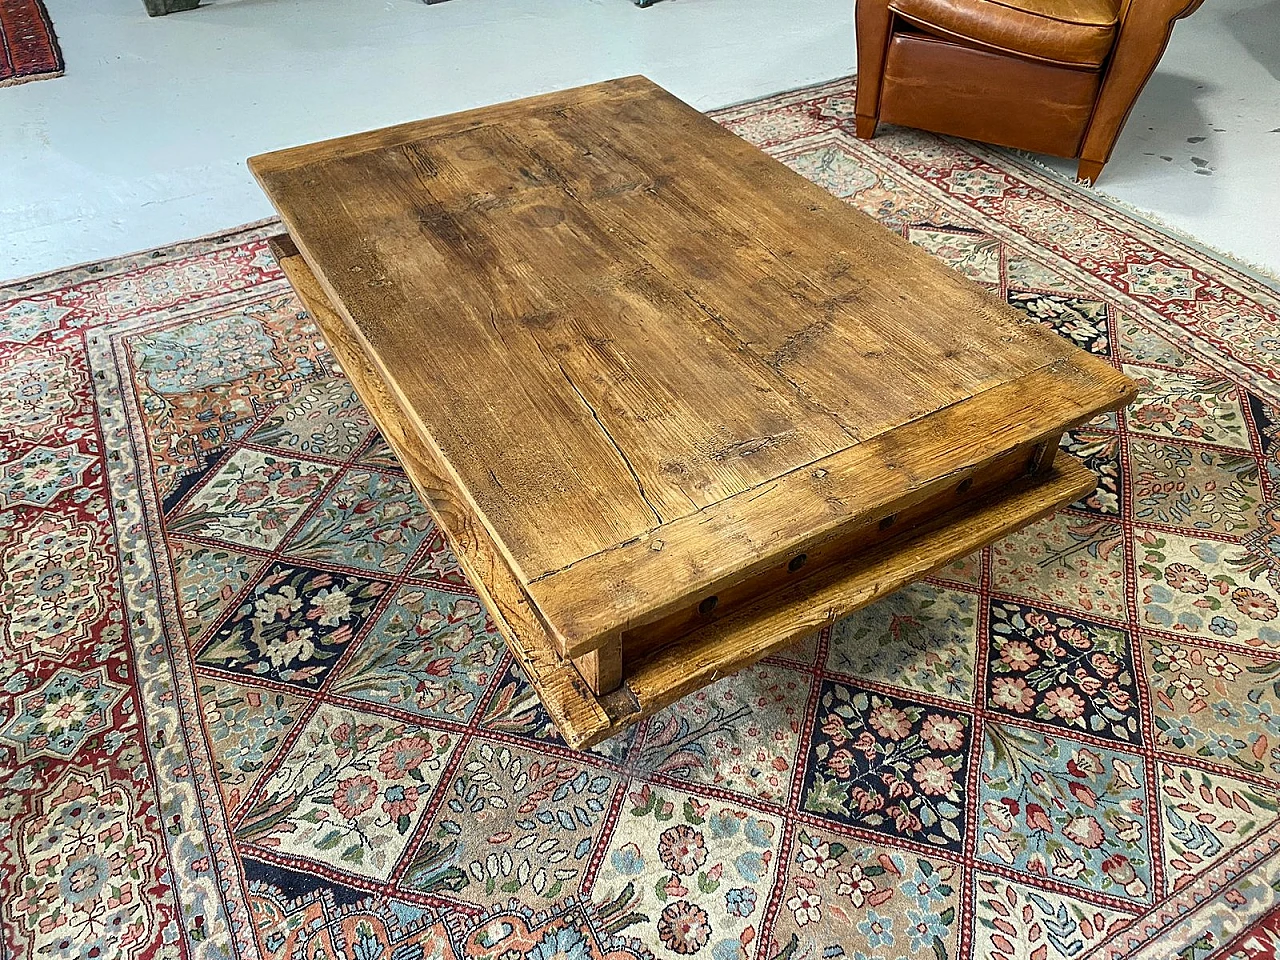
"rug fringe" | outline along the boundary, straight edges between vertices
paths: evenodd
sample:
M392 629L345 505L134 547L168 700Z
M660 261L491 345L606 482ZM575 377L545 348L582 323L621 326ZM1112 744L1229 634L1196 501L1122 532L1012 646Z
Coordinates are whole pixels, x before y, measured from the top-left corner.
M857 75L853 73L825 80L802 84L788 89L757 97L752 97L705 110L706 114L714 118L717 114L733 110L740 107L762 103L789 96L797 93L811 91L830 86L846 83L855 84Z
M1120 210L1155 230L1222 261L1280 294L1280 271L1202 241L1152 212L1129 203L1100 190L1091 183L1067 176L1045 163L1040 156L1024 150L968 141L993 152L1005 154L1035 168L1058 181L1091 193L1093 197ZM796 94L847 83L852 87L856 85L856 74L852 74L798 86L761 97L749 98L705 111L711 117L748 105L758 105Z
M1154 213L1117 198L1084 181L1066 176L1043 161L1038 155L1019 149L980 144L994 152L1006 154L1073 188L1088 192L1098 199L1119 209L1145 224L1248 274L1280 295L1280 271L1202 241ZM139 256L187 243L198 242L249 231L279 222L277 217L270 217L226 229L213 231L194 238L159 245L106 259L113 260ZM749 98L705 111L710 117L743 106L846 82L856 83L856 73L798 86L763 97ZM52 275L104 262L101 258L0 282L0 289L34 282ZM49 76L45 74L36 77L26 77L0 82L0 86L16 84Z
M65 75L65 69L58 69L58 70L18 76L12 77L4 80L0 80L0 88L12 87L36 81L61 77Z

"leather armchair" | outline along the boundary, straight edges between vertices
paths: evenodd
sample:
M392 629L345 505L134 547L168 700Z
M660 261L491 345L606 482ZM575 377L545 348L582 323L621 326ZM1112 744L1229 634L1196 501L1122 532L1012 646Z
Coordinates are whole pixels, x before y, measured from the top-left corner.
M1204 0L856 0L858 79L856 95L856 131L859 138L871 139L880 120L1032 151L1079 159L1078 178L1096 181L1137 98L1166 47L1175 21L1195 11Z

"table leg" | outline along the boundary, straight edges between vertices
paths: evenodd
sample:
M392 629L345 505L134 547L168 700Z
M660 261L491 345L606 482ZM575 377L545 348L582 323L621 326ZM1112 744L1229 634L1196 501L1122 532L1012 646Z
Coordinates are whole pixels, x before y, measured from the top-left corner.
M622 649L620 633L606 645L583 656L574 659L574 664L594 693L598 695L607 693L618 688L622 681Z

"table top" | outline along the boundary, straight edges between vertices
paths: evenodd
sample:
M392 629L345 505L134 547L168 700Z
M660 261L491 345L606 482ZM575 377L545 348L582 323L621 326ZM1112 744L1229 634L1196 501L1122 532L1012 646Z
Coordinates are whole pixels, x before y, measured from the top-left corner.
M722 578L876 512L919 485L1132 400L1134 385L1104 362L1075 348L642 77L632 77L253 157L249 162L302 255L417 433L441 460L568 655L596 648L609 634L671 610Z

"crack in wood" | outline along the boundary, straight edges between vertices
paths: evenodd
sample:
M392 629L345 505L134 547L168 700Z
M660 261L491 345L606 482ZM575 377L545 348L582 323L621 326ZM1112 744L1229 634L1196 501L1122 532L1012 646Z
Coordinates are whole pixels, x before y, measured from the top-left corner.
M658 510L650 500L644 485L629 458L622 448L617 442L595 408L577 386L564 368L562 364L556 363L559 369L568 384L591 414L593 418L628 470L644 503L652 513L660 526L665 522Z
M862 439L856 429L846 422L834 411L824 406L811 396L795 381L789 377L777 366L771 363L738 335L721 315L692 291L685 289L683 294L693 303L736 345L739 350L760 361L791 389L797 398L812 409L831 418L842 431L853 440L857 441Z
M794 436L795 431L786 431L781 434L747 438L731 443L713 452L711 457L715 460L722 461L738 458L746 458L769 448L783 444Z

